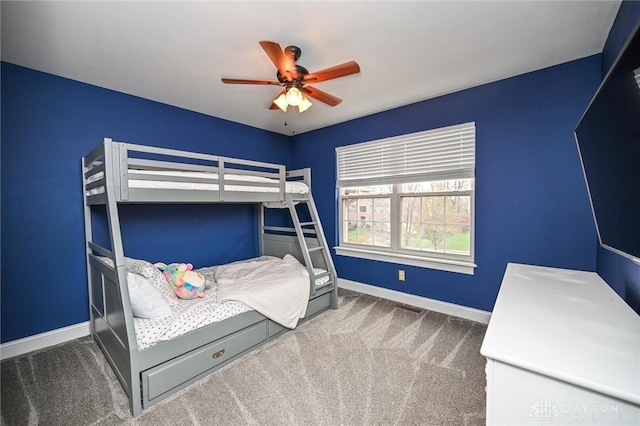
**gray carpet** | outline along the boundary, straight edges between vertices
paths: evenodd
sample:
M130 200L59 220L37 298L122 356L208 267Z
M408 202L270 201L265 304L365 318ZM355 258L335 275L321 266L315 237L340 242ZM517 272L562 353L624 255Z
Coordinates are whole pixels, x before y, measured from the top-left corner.
M395 302L341 290L339 309L326 312L267 344L145 411L135 420L131 416L125 394L97 345L87 337L3 361L1 365L1 425L245 425L479 425L485 422L485 362L479 351L486 329L485 325L429 311L414 312L398 306Z

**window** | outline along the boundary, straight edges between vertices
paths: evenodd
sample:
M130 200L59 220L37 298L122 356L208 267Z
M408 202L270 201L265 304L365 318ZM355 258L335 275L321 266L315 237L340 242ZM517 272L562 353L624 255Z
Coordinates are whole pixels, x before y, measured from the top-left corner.
M472 274L474 266L474 229L475 123L466 124L337 148L337 182L339 190L339 246L335 248L338 254L428 267Z

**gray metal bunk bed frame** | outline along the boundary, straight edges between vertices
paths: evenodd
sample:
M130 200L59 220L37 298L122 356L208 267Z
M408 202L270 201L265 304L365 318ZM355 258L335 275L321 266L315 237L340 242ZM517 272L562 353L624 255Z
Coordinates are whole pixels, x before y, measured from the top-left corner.
M105 138L102 143L82 159L87 268L90 303L90 320L92 336L101 348L129 397L131 411L134 417L145 409L236 359L255 347L288 330L255 311L249 311L225 320L205 326L166 342L161 342L142 350L138 350L128 290L118 207L122 203L261 203L258 223L260 255L280 256L290 253L305 265L309 273L310 299L304 321L330 308L337 309L337 277L311 192L302 195L286 193L286 178L302 179L310 188L310 169L287 172L283 165L243 160L197 153L117 142ZM202 171L215 173L215 178L206 178L206 183L217 183L217 190L185 190L133 188L129 184L132 179L152 179L136 170ZM264 226L264 202L285 202L295 228ZM110 249L93 242L92 206L105 205L110 235ZM273 183L263 184L236 179L243 175L273 178ZM311 221L300 222L295 205L307 205ZM316 290L315 279L329 275L329 284ZM273 186L272 192L252 192L248 186ZM172 181L204 182L204 178L170 177ZM313 267L325 269L325 273L314 275ZM113 267L99 257L111 258ZM227 191L227 185L234 185L237 190Z

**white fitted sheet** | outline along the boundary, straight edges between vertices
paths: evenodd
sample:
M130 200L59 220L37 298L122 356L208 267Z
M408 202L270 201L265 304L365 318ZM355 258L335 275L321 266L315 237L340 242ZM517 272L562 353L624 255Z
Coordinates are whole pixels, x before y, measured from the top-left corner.
M173 313L170 317L152 319L134 318L134 325L138 348L141 350L150 347L159 342L170 340L188 332L215 322L218 322L250 310L250 308L240 303L230 302L222 304L217 303L217 287L213 279L213 272L215 268L201 268L197 271L203 275L209 284L205 290L205 297L191 300L177 299L170 301Z
M185 300L174 297L169 300L174 314L163 318L149 319L133 317L138 349L143 350L163 341L167 341L204 326L227 319L253 309L240 302L228 301L218 304L217 291L217 285L214 278L217 266L199 268L197 272L203 275L207 282L205 297L191 300ZM316 289L326 285L330 278L326 276L316 280ZM263 256L258 258L250 259L248 261L275 259L271 256ZM316 275L325 271L319 268L313 268Z

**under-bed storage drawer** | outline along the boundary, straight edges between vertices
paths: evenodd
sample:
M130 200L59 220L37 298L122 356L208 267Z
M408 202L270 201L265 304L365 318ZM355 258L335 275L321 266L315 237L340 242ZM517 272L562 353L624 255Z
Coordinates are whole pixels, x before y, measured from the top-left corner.
M268 323L268 335L270 338L289 329L283 326L282 325L271 320L269 320Z
M330 298L331 294L327 293L312 300L310 300L307 308L306 317L310 317L323 310L330 306Z
M155 402L156 398L161 399L165 393L188 384L199 376L227 361L244 351L267 339L267 320L246 328L172 360L150 369L142 373L143 401L145 408Z

